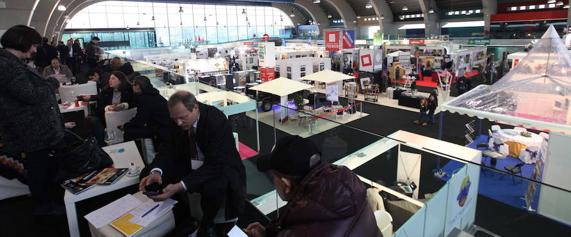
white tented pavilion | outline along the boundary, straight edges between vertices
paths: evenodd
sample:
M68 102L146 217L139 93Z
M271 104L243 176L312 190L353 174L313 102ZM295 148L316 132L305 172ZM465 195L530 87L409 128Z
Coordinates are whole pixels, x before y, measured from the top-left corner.
M481 85L443 105L442 110L476 117L493 121L497 121L540 130L557 131L571 134L571 56L552 25L530 52L521 61L518 65L496 83L492 85Z

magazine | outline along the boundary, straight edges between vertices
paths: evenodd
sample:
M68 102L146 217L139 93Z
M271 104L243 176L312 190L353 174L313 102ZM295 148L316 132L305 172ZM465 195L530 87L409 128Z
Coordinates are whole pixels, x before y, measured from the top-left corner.
M100 170L95 170L93 171L73 179L67 180L63 183L62 182L62 187L74 194L78 194L88 189L97 184L102 185L110 185L114 183L127 173L128 169L126 168L107 168Z

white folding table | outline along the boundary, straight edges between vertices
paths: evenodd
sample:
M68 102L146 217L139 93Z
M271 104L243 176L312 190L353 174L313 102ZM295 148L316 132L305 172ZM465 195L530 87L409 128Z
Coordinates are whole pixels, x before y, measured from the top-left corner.
M139 176L131 177L126 175L111 185L97 185L86 191L77 195L75 195L66 190L64 200L69 229L70 237L79 237L80 235L76 210L75 203L84 200L104 194L137 184L139 183ZM110 146L103 147L103 150L109 154L113 161L115 168L129 168L131 163L143 169L145 166L136 146L135 142L131 141Z

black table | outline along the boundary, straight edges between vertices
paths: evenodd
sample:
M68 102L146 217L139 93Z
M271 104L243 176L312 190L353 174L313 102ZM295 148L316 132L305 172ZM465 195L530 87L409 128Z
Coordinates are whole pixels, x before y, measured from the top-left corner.
M398 105L400 106L404 106L409 107L416 108L420 109L420 100L426 97L419 96L415 96L408 94L404 94L404 93L400 95L398 99Z

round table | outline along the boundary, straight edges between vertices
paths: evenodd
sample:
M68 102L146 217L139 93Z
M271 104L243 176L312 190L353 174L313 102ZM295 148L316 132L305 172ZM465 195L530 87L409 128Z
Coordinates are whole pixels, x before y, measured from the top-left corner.
M525 149L528 147L535 147L540 148L543 141L543 138L537 134L530 132L531 137L524 137L518 132L513 129L502 129L497 132L497 136L509 146L509 154L514 157L519 157L520 151Z

